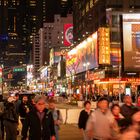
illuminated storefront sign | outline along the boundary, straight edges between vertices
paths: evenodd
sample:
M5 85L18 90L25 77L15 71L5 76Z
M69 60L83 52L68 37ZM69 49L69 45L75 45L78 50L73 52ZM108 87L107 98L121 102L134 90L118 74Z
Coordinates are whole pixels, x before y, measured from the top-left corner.
M0 66L0 94L2 94L2 68Z
M133 83L136 82L140 82L140 78L104 78L99 80L102 82L113 82L111 83L116 82L120 82L118 81L130 83L133 82Z
M33 65L27 65L27 85L28 87L31 83L33 79Z
M45 67L41 70L40 78L46 80L48 75L48 69L49 68Z
M94 72L89 72L88 76L88 80L96 80L100 79L105 78L105 71L103 70L104 71Z
M110 48L110 54L111 64L114 65L119 65L121 61L121 48L116 48L118 47L114 48Z
M96 68L94 67L98 67L98 56L97 39L97 32L96 32L90 36L82 42L69 52L68 53L66 57L66 65L67 75L69 75L73 73L75 74L78 73L91 69ZM85 64L89 64L88 67L85 67Z
M73 24L64 24L64 46L71 46L69 45L73 44Z
M123 43L124 47L123 45L124 55L124 70L127 71L131 71L135 72L136 71L140 71L140 14L134 13L136 14L123 14Z
M110 64L110 32L109 28L102 27L100 28L99 28L98 33L99 37L98 35L99 39L99 64Z

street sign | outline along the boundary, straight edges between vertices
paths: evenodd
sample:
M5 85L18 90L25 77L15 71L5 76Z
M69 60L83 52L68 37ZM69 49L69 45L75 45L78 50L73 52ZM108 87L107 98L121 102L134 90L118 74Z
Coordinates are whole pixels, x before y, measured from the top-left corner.
M15 68L14 67L13 72L24 72L25 70L25 68Z

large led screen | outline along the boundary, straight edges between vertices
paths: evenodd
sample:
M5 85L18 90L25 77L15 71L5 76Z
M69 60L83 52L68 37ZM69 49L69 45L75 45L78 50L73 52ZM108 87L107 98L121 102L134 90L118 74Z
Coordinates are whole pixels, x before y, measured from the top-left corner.
M95 33L82 42L72 50L69 52L68 53L66 57L66 63L67 75L79 73L87 70L92 69L96 67L98 67L98 57L97 40L97 32Z
M127 71L140 71L140 14L123 14L123 36L124 52L124 70Z

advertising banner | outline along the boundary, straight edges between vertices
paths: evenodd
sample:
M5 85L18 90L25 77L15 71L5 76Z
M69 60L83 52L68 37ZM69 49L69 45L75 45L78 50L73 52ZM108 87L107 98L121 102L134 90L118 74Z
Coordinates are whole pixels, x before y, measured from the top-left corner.
M98 56L97 39L97 32L96 32L90 36L69 52L68 53L66 57L66 65L67 75L74 74L86 71L87 70L92 69L96 67L98 67Z
M108 28L103 27L99 28L98 32L99 42L99 64L110 64L110 32L109 28Z
M67 47L71 45L72 43L73 45L73 24L64 24L64 46L68 46Z
M119 65L121 61L121 49L116 47L117 48L112 48L114 47L110 48L110 54L111 64L114 65Z
M27 85L28 87L31 83L33 79L33 65L27 65Z
M123 14L123 41L124 47L123 45L124 51L124 70L127 71L140 71L140 14Z

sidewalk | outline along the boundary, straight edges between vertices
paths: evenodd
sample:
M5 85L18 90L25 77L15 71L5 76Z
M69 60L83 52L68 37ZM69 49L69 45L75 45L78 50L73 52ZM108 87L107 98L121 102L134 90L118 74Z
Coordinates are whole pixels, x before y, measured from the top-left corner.
M62 125L60 129L60 140L82 140L82 138L83 140L82 135L80 131L77 126L78 125L70 125L66 124L68 125Z
M58 140L82 140L82 135L79 129L78 129L77 125L70 125L66 124L68 125L61 125L60 132L60 139ZM21 140L21 135L20 137L19 135L17 140Z

